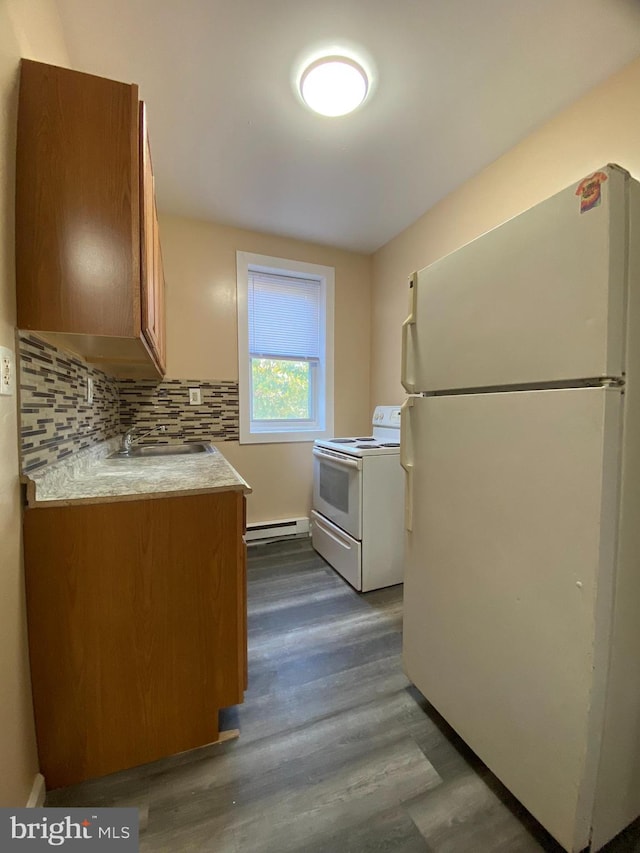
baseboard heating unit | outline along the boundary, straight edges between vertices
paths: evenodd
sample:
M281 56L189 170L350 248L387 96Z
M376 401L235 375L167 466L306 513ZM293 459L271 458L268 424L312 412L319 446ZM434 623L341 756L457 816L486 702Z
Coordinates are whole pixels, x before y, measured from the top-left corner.
M245 539L248 544L252 544L260 541L285 538L304 535L309 535L309 520L306 516L302 518L284 519L268 522L248 524Z

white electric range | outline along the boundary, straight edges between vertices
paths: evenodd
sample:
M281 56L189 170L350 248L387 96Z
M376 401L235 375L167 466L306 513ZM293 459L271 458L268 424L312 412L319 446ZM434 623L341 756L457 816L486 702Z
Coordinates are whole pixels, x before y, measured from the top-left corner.
M372 436L315 440L313 449L314 463L313 508L311 515L312 544L316 551L357 590L363 592L403 582L404 516L404 478L399 459L400 447L400 406L377 406L374 412Z

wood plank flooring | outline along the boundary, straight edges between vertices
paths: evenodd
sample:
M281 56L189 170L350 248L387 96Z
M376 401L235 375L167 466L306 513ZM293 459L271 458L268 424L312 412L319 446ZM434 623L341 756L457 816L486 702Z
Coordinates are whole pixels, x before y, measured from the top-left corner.
M204 748L90 782L48 793L47 806L138 806L141 820L140 851L158 853L195 850L204 853L471 853L561 853L561 849L505 789L408 682L401 669L402 586L358 595L312 550L307 539L251 547L249 551L249 688L243 705L224 712L223 728L240 728L239 740ZM640 853L640 825L635 825L605 848L608 853Z

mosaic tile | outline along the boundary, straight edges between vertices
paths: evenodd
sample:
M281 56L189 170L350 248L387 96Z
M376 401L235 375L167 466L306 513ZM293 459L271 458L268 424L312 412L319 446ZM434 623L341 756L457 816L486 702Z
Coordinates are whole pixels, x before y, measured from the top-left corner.
M163 381L115 378L30 333L19 332L20 414L21 465L24 473L42 468L79 450L90 447L133 427L141 433L151 431L148 437L140 437L141 443L178 443L197 440L213 442L239 440L239 400L238 383L233 381L168 379ZM189 404L189 387L200 387L202 404L195 406ZM90 407L86 402L86 389L88 376L94 381L94 401Z
M19 333L20 387L20 424L22 469L25 473L53 462L80 449L87 442L98 443L120 433L118 391L117 382L106 374L29 333ZM94 401L92 407L86 404L87 377L92 377L94 384Z
M239 398L237 381L169 380L158 382L151 380L127 380L119 381L120 421L123 430L133 426L142 431L149 429L157 430L161 426L166 427L163 433L157 432L156 440L161 442L202 440L209 441L239 440ZM200 387L202 403L198 405L189 405L189 387Z

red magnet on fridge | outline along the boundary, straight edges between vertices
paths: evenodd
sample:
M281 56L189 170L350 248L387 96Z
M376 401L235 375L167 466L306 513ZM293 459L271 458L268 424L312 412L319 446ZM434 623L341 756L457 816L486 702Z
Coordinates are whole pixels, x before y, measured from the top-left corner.
M605 172L598 171L581 181L576 190L575 194L580 197L580 214L586 212L598 206L601 202L601 184L609 178Z

